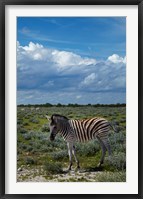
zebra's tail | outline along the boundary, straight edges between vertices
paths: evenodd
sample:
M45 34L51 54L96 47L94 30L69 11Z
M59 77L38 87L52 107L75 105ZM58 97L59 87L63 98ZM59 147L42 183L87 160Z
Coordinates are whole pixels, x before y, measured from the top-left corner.
M110 127L112 128L115 133L119 133L119 128L116 124L115 122L109 122Z
M113 135L114 139L114 144L116 148L117 140L117 133L119 133L119 129L120 130L116 123L114 122L109 122L110 126L113 130L114 132L114 137Z

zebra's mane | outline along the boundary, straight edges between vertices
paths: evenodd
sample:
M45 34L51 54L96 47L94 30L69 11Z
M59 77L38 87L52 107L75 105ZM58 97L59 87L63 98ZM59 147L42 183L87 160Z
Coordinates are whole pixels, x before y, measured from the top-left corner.
M59 114L53 114L51 117L52 122L54 120L54 116L55 117L60 119L69 120L68 118Z

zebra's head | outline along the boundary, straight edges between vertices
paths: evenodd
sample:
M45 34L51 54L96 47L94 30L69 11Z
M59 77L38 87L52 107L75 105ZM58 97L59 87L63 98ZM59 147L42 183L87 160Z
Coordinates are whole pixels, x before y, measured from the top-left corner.
M68 121L68 118L64 116L58 114L54 114L51 116L50 129L50 140L53 141L54 141L55 138L57 134L61 129L62 128L62 124Z

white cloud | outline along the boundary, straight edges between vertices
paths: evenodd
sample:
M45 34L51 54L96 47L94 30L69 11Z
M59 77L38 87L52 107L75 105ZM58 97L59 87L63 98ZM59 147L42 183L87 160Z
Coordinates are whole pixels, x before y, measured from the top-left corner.
M33 98L33 95L31 95L27 96L24 98L29 99Z
M76 99L80 99L82 96L81 95L77 95L76 98Z
M93 83L95 81L96 77L95 73L92 73L86 77L85 78L82 82L82 85L89 85Z
M38 49L43 49L43 45L37 44L39 43L33 44L35 43L31 42L30 41L29 46L27 46L21 47L26 51L36 51Z
M41 54L37 53L33 55L34 60L42 60L42 58Z
M46 99L48 102L48 95L45 94L48 92L53 92L50 99L54 96L54 92L59 92L58 93L57 100L59 99L64 101L67 97L67 93L72 93L73 99L71 95L71 100L77 100L79 103L84 101L82 93L85 93L84 97L90 93L95 93L112 91L118 92L118 90L125 90L126 86L126 69L125 65L126 61L126 57L123 58L118 55L114 54L112 56L108 57L106 61L102 61L90 58L78 55L78 54L69 51L65 51L54 49L50 49L40 44L31 42L26 46L21 46L17 41L17 73L18 91L22 91L27 90L27 91L34 90L39 92L36 95L37 100L46 100L43 98L41 98L41 94L46 95ZM34 96L34 91L28 95L29 101L35 98L30 99L29 96ZM22 100L22 96L18 98L19 102ZM70 104L70 95L68 100Z
M50 56L49 56L51 52L51 50L47 48L44 48L43 45L37 43L35 44L32 42L30 42L28 46L20 46L19 42L17 48L18 59L20 56L24 56L23 57L25 60L26 58L32 60L40 60L44 61L50 58Z
M41 86L43 87L41 88L49 88L54 86L54 81L50 80Z
M96 64L96 60L95 59L85 58L87 57L82 58L81 56L76 54L72 52L55 50L46 48L42 45L37 43L35 44L32 42L30 42L28 46L20 46L19 41L17 47L18 60L21 60L22 55L23 56L25 60L27 58L33 60L38 60L45 61L48 63L56 64L54 65L58 68L56 69L64 69L65 67L78 66L82 66L86 65Z
M96 60L95 59L83 58L80 56L76 54L71 52L63 51L54 50L52 53L53 57L53 61L59 65L59 67L63 68L61 67L74 66L85 65L96 64Z
M123 57L125 58L118 56L120 55L114 54L113 55L108 57L107 61L109 61L116 64L121 63L126 63L126 57Z
M123 60L123 63L126 64L126 55Z
M126 85L126 77L124 76L120 76L114 79L114 83L116 86L116 87L120 88L124 88Z

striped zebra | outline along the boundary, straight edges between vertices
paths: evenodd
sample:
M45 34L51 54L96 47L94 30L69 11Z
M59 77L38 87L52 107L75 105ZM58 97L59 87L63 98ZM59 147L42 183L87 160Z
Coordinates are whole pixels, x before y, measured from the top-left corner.
M69 160L69 165L68 170L71 170L72 164L72 153L74 157L77 164L77 168L80 168L78 158L77 160L74 143L77 141L80 142L84 142L97 138L101 146L102 152L101 158L99 163L98 165L99 167L103 164L106 151L108 151L109 156L111 155L111 151L109 142L108 137L109 131L112 127L114 131L116 130L111 124L110 122L103 118L98 118L96 117L91 119L75 120L71 119L71 120L64 116L58 114L54 114L51 116L50 129L50 140L53 141L58 133L60 134L67 143L68 148Z

